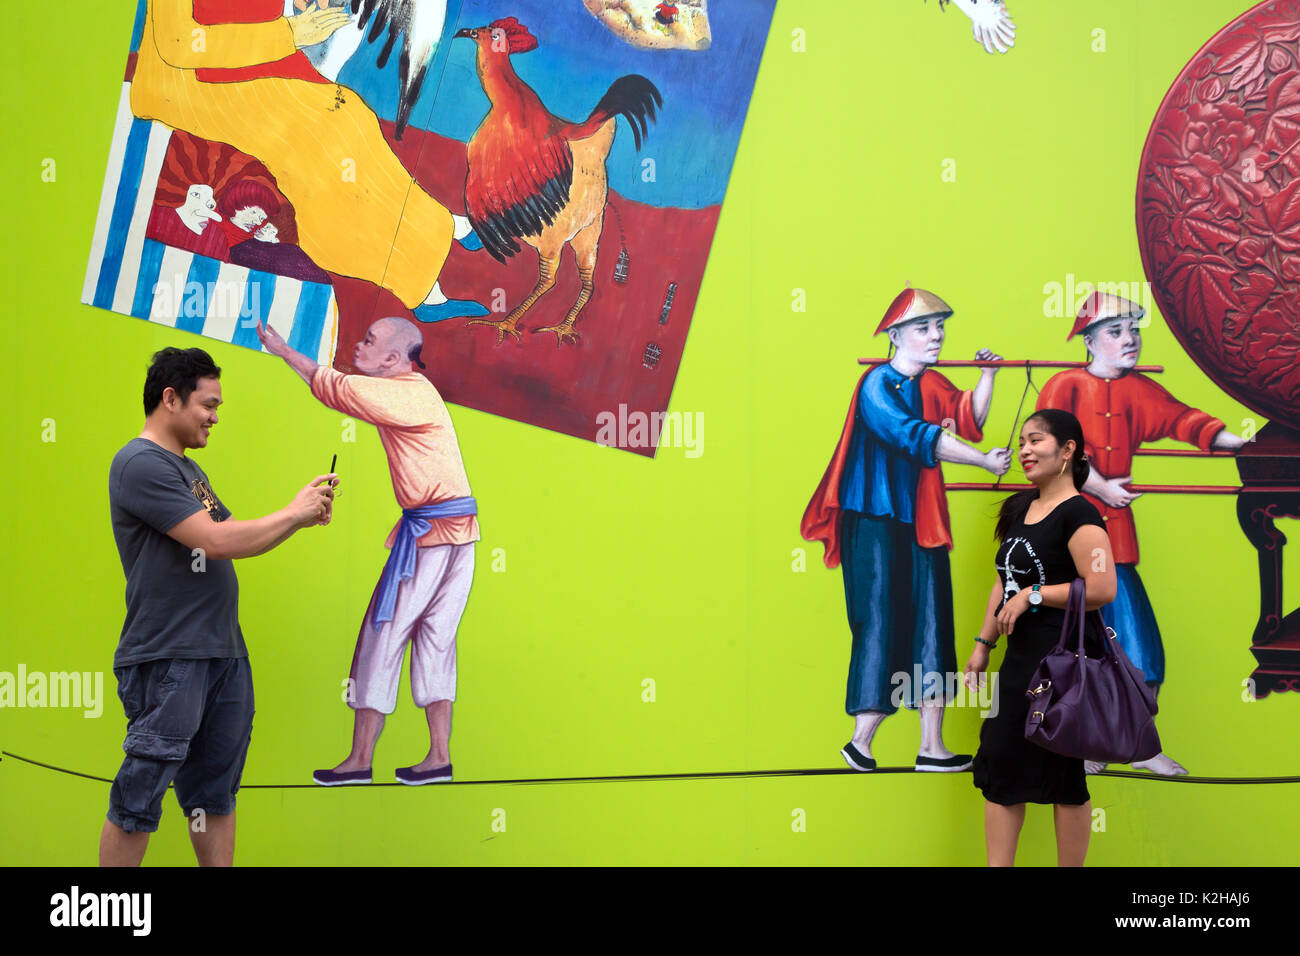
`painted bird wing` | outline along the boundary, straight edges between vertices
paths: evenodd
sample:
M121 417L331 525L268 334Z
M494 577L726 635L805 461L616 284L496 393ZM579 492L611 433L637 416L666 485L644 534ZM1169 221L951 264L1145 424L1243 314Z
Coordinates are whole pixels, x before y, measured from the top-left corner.
M1007 53L1015 44L1016 27L1002 0L988 0L982 3L978 0L963 0L954 4L968 16L972 23L972 33L975 40L983 46L988 53ZM940 9L945 9L954 0L939 0Z
M568 203L573 176L573 160L569 142L560 131L571 124L539 111L530 127L510 127L487 118L468 144L468 172L465 190L467 216L488 252L501 263L521 249L516 239L526 235L539 235Z
M378 69L385 68L398 39L403 39L399 59L400 87L395 136L401 139L421 90L445 23L446 0L350 0L350 10L358 17L357 26L364 30L368 24L367 42L373 43L387 31L387 35L376 60Z

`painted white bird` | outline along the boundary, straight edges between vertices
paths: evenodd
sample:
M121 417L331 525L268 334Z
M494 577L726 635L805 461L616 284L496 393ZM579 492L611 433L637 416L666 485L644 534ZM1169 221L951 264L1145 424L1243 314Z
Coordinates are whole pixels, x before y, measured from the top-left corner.
M442 34L446 16L446 0L351 0L351 11L359 15L358 26L363 29L370 23L368 40L373 43L386 29L388 35L376 62L380 70L384 68L400 34L403 46L399 55L400 90L395 135L400 139L407 124L412 110L419 97L424 80Z
M396 121L396 138L401 139L437 48L446 20L446 0L319 0L321 7L347 5L356 19L335 32L328 40L306 51L319 73L335 83L344 66L365 41L373 44L387 30L387 35L376 60L376 67L384 70L399 38L403 41L399 57L399 100ZM317 0L286 0L286 17L315 7Z
M944 9L950 3L963 11L971 21L973 37L990 53L1006 53L1014 46L1015 34L1015 26L1002 0L939 0L940 9Z

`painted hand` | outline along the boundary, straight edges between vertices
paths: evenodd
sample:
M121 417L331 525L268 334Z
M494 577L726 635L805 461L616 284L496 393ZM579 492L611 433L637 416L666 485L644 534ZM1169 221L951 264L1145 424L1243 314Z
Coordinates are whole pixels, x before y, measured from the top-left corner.
M983 467L995 476L1003 475L1009 470L1011 462L1011 454L1008 448L999 447L989 450L984 456Z
M259 318L256 328L257 334L267 352L278 357L283 357L288 354L289 348L283 338L269 326L264 326Z
M1000 361L1004 357L987 348L981 348L974 356L977 361ZM990 378L996 375L999 370L997 367L981 368L981 374Z
M1142 492L1133 492L1126 489L1122 486L1132 481L1132 475L1127 475L1106 480L1099 491L1098 495L1109 507L1120 508L1129 506L1132 501L1141 496Z
M327 8L321 9L318 3L315 7L288 19L292 32L295 45L299 49L323 42L339 29L350 22L350 15L345 8Z

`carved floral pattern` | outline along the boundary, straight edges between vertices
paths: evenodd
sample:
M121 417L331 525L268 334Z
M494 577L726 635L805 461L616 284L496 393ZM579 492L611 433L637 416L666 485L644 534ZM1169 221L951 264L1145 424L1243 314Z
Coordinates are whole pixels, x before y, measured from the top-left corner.
M1159 308L1184 348L1210 378L1237 400L1271 419L1300 430L1300 0L1275 0L1252 9L1219 32L1182 70L1155 116L1142 156L1137 191L1138 231L1144 266Z

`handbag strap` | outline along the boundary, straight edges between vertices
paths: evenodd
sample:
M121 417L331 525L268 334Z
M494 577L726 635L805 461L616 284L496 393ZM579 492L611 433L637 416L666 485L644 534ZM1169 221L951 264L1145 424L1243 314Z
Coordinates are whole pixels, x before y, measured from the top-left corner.
M1070 590L1060 637L1057 648L1069 651L1067 643L1073 627L1075 638L1075 656L1082 661L1086 651L1084 643L1086 611L1086 584L1083 578L1077 577L1070 582ZM1080 668L1080 682L1085 684L1087 668L1084 666Z
M1071 626L1075 627L1076 641L1076 653L1081 660L1086 654L1085 637L1088 623L1093 620L1101 626L1100 633L1104 660L1118 661L1113 643L1106 633L1104 621L1099 610L1086 611L1086 581L1081 577L1076 577L1071 582L1062 634L1058 646L1065 649Z
M1109 660L1118 664L1118 656L1115 649L1117 645L1116 640L1110 636L1114 633L1106 624L1100 609L1088 612L1089 618L1094 623L1094 628L1103 649L1103 659Z
M1057 645L1060 649L1069 650L1067 643L1073 627L1077 632L1077 640L1078 648L1082 651L1083 630L1082 615L1086 591L1084 590L1082 578L1076 578L1071 583L1061 631L1061 635Z

